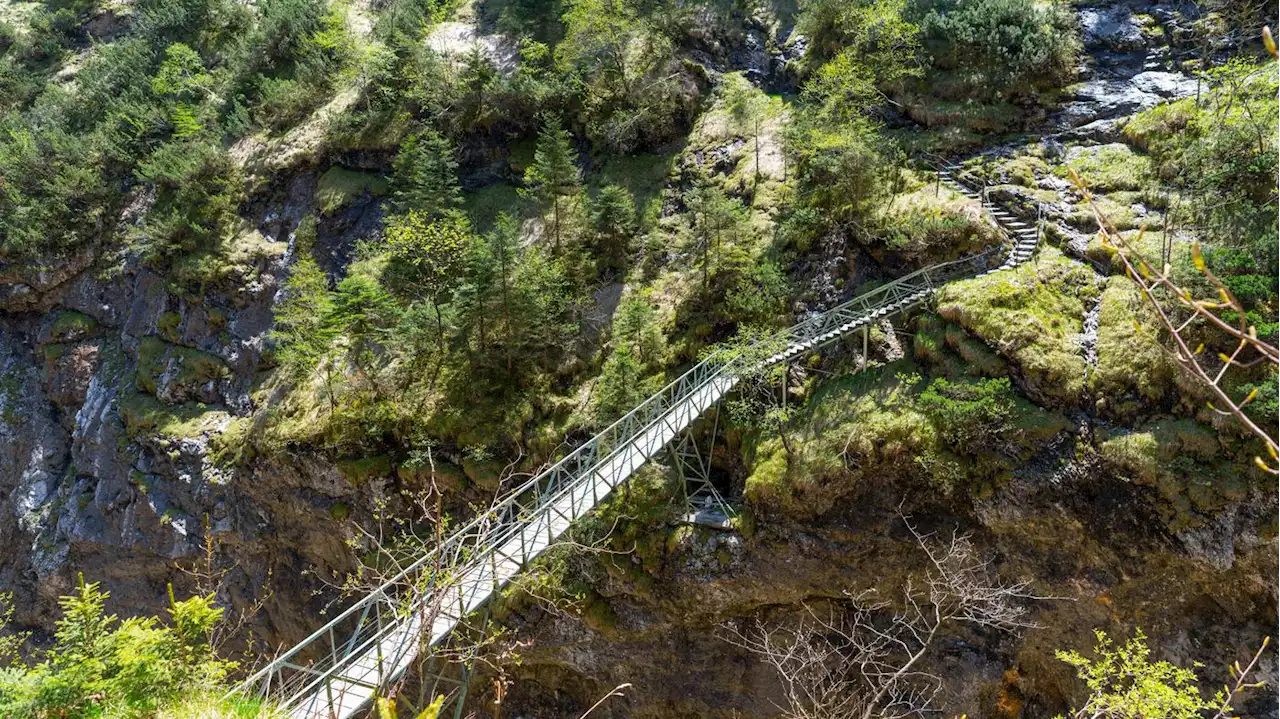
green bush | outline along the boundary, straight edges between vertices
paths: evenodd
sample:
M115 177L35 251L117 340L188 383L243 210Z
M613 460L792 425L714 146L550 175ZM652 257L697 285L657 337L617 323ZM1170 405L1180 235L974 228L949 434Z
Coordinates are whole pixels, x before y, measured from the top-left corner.
M944 439L952 445L958 447L987 445L1010 431L1010 420L1014 410L1013 392L1008 378L983 379L968 381L952 381L941 377L932 381L920 395L918 402L922 411L936 423Z
M152 617L120 619L103 611L108 593L100 591L98 583L85 583L82 576L75 592L59 600L64 616L56 623L55 642L41 662L28 666L15 662L0 670L0 715L12 719L34 719L38 717L138 719L155 716L170 704L189 700L191 696L216 693L235 664L217 658L209 641L224 611L214 606L212 596L176 601L170 588L169 624Z
M959 74L964 91L953 97L991 98L1004 93L1021 94L1041 88L1061 86L1071 76L1079 47L1072 12L1057 3L1032 0L919 0L916 10L926 49L931 55L935 68Z

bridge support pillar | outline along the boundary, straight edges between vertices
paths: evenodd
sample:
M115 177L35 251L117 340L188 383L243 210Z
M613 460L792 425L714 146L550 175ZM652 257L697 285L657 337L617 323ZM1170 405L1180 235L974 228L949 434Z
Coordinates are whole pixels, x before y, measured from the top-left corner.
M687 509L686 520L694 523L727 528L730 519L735 513L711 481L711 458L719 423L719 408L715 413L705 453L699 448L693 428L688 429L667 448L671 462L679 477Z
M869 335L870 323L863 325L863 336L862 351L860 359L860 364L859 371L865 371L867 366L869 349Z

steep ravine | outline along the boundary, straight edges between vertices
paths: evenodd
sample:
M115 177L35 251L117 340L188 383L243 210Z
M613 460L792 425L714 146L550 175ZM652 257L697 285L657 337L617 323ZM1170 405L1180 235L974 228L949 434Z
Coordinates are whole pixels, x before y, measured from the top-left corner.
M626 698L613 700L597 712L611 717L774 717L786 700L774 671L726 638L725 625L760 615L772 619L799 616L803 605L875 590L880 598L899 597L904 576L921 568L922 556L897 513L902 510L930 531L970 533L1002 579L1032 581L1035 593L1052 598L1032 603L1036 628L1016 634L961 629L947 636L926 668L944 678L938 707L944 715L980 717L1055 717L1078 699L1080 688L1070 668L1053 656L1056 649L1090 647L1094 628L1122 637L1139 628L1149 635L1161 658L1185 665L1205 661L1201 676L1224 682L1227 667L1273 633L1276 608L1275 498L1265 482L1249 482L1251 488L1191 527L1171 523L1161 495L1118 474L1101 456L1105 442L1128 432L1094 410L1117 398L1097 395L1089 378L1099 362L1098 330L1102 299L1087 302L1076 347L1083 361L1079 404L1069 410L1071 429L1058 434L993 491L941 497L923 471L909 469L861 486L818 522L756 517L748 534L675 526L640 557L599 559L591 604L581 617L526 601L502 621L522 640L519 665L508 670L513 683L502 705L516 717L575 717L618 684L631 683ZM1079 6L1087 56L1080 79L1061 110L1047 119L1046 147L1059 139L1115 142L1117 121L1165 101L1195 93L1195 82L1177 70L1186 53L1153 42L1143 23L1173 19L1167 3L1086 3ZM1076 208L1065 204L1049 217L1062 248L1082 259L1088 234L1060 222ZM1274 691L1258 692L1237 709L1246 716L1275 716ZM1262 671L1274 686L1278 666L1268 658ZM482 682L476 708L494 698ZM824 239L824 252L845 238ZM815 273L817 287L828 275Z
M15 622L47 633L57 615L56 600L82 573L112 592L107 610L125 615L162 612L168 582L183 594L193 582L179 567L197 563L206 540L216 544L221 600L236 609L270 597L251 625L261 648L289 644L321 624L333 581L356 562L349 521L366 521L374 507L397 502L402 481L392 470L355 482L319 450L297 446L235 464L226 455L251 422L264 422L264 350L298 222L310 210L318 175L310 168L292 168L268 179L241 211L244 224L216 283L184 289L132 258L111 263L88 252L56 270L6 269L0 279L0 548L0 590L16 593ZM1032 579L1039 594L1069 598L1037 602L1036 619L1044 627L1016 637L989 633L949 635L933 666L946 678L944 710L976 717L1052 716L1064 708L1074 684L1052 650L1087 646L1092 627L1145 629L1171 660L1225 662L1272 630L1275 611L1275 496L1255 491L1218 512L1210 522L1174 534L1162 524L1152 491L1110 475L1096 459L1096 443L1076 430L1060 433L995 491L943 497L913 471L861 487L818 521L762 517L753 535L672 526L644 556L621 557L594 590L598 596L587 618L525 606L503 619L532 643L521 650L504 716L574 718L617 683L633 683L627 698L596 715L623 717L760 717L772 715L778 697L771 673L717 636L719 623L763 611L786 616L804 602L874 587L890 594L922 560L896 514L899 506L929 530L970 532L1003 577ZM1106 138L1112 119L1188 92L1187 80L1146 40L1135 18L1158 4L1135 1L1081 5L1090 59L1086 77L1047 131ZM340 277L358 240L379 231L380 201L366 194L319 223L316 253L325 272ZM798 51L788 37L783 51L764 52L765 32L753 27L730 61L778 91L793 89L782 65ZM849 237L831 236L815 251L814 294L824 305L838 300L837 275L851 267ZM387 157L344 157L346 166L387 170ZM1275 708L1261 699L1244 709L1259 716ZM482 682L473 697L477 707L488 698ZM846 290L866 278L840 278Z

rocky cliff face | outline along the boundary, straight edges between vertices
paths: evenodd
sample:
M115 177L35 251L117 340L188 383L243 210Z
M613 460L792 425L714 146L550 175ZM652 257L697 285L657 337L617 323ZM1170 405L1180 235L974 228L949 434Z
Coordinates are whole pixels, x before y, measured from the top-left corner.
M112 593L109 609L127 614L152 614L164 606L167 582L186 590L191 579L177 567L191 565L210 539L218 546L219 571L234 569L222 587L231 606L254 601L269 584L280 597L266 638L296 634L312 624L296 607L307 600L303 571L346 561L349 554L327 510L330 503L355 491L333 467L307 457L278 459L253 467L231 461L258 405L253 395L264 370L263 352L272 321L272 306L288 261L291 235L303 206L294 186L286 196L266 200L225 251L226 261L203 287L184 287L126 257L117 267L90 255L53 273L11 267L5 280L6 297L0 308L0 539L0 588L16 593L17 623L51 629L57 598L74 583L77 571L102 582Z
M603 717L774 717L784 699L777 675L756 657L727 641L726 624L757 616L784 621L797 618L803 604L819 607L873 590L878 599L897 602L907 577L922 577L928 561L898 515L900 509L923 531L971 533L980 553L1004 581L1030 580L1032 591L1046 599L1028 602L1036 628L1012 633L956 625L938 644L924 669L944 678L938 709L947 715L982 717L1055 716L1080 697L1073 670L1053 656L1055 649L1092 647L1094 627L1122 637L1141 627L1165 660L1208 663L1201 675L1225 681L1225 666L1258 646L1274 630L1275 578L1274 500L1263 490L1205 526L1193 537L1176 538L1163 529L1150 494L1092 464L1051 472L1058 452L1048 448L990 497L945 500L920 476L886 475L847 497L819 521L800 523L759 519L753 536L701 528L676 529L637 563L629 556L600 558L593 602L581 617L525 602L503 620L522 640L519 665L509 670L514 682L506 703L516 717L575 717L619 683L632 683L626 699L607 704ZM1274 693L1260 692L1239 710L1253 716L1274 716ZM1276 664L1270 659L1263 673L1274 678Z

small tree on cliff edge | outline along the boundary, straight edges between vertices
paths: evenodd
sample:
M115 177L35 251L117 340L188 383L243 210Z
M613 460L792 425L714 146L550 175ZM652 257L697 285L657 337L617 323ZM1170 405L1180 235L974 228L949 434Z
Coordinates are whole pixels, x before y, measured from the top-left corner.
M553 218L553 251L558 254L560 249L563 221L566 209L563 204L579 192L580 182L576 153L573 149L571 136L561 125L560 117L548 113L543 119L543 128L540 132L533 165L526 170L525 180L539 200L551 206Z

